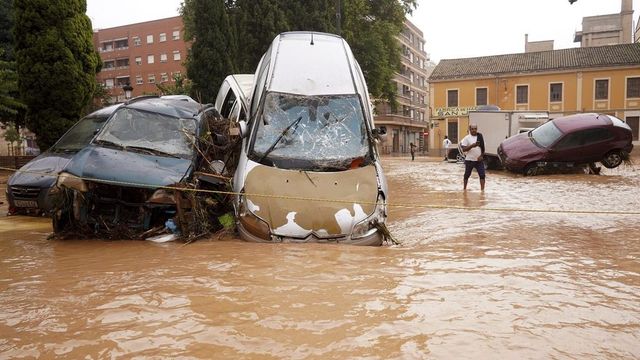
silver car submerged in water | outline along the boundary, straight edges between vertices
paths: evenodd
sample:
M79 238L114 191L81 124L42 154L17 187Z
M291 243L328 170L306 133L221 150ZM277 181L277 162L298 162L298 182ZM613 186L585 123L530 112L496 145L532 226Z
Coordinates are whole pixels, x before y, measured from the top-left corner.
M386 206L388 191L375 142L377 137L382 131L374 127L372 109L364 77L346 41L337 35L306 32L291 32L278 35L260 61L255 76L250 99L246 100L248 115L246 121L240 119L239 126L243 140L237 168L233 180L234 192L238 193L234 203L238 228L241 237L246 240L268 242L326 242L365 245L380 245L385 237L382 230L387 216Z

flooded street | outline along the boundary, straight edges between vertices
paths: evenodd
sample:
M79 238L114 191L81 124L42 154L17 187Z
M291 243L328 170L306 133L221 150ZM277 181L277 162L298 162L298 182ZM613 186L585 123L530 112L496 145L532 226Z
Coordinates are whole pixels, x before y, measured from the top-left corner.
M640 165L624 164L615 170L603 169L601 176L579 174L526 177L501 171L488 171L486 192L480 192L476 172L471 176L468 192L461 191L464 166L418 158L414 163L405 158L385 158L383 163L391 191L389 229L401 245L377 247L246 243L236 239L204 239L191 244L172 243L158 244L144 241L46 240L51 231L50 219L18 216L6 217L7 203L0 206L0 358L128 358L359 359L524 359L640 358ZM7 178L3 175L0 186L3 196Z

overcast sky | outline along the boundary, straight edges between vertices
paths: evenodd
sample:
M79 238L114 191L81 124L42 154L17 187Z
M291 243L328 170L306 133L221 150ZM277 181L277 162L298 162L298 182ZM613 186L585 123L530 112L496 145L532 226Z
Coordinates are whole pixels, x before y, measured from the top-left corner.
M435 62L444 59L463 58L490 55L524 52L525 34L529 34L529 41L554 40L554 49L561 49L579 46L573 40L575 31L581 29L583 17L619 13L621 9L621 0L579 0L572 5L566 0L418 0L419 7L409 19L423 31L426 42L426 50ZM92 21L94 28L106 28L169 17L176 16L182 0L87 0L87 13ZM635 0L633 6L634 27L640 15L640 0Z

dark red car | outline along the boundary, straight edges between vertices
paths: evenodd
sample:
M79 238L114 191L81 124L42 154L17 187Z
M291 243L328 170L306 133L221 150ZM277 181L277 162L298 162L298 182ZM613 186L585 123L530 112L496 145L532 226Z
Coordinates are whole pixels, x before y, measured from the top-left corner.
M522 133L511 137L503 141L498 148L498 154L504 167L512 172L521 172L527 175L535 175L547 169L573 168L597 162L608 168L614 168L620 165L627 158L633 147L631 128L621 120L611 115L588 113L556 118L526 133Z

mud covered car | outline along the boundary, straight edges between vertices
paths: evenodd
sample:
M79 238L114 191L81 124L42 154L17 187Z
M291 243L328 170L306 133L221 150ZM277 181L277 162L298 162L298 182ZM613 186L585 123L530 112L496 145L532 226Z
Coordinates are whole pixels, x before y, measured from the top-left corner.
M204 223L209 220L207 208L215 208L215 201L205 196L197 198L194 193L182 190L203 188L201 178L206 178L205 183L224 184L224 180L217 174L208 174L198 170L208 169L209 160L205 156L210 152L209 145L213 145L211 131L208 126L219 115L213 106L204 106L196 102L154 97L143 97L126 103L116 111L90 144L79 152L57 177L57 186L64 194L64 200L53 216L54 232L63 233L69 230L76 235L82 234L110 238L146 238L166 231L185 232L191 227L192 232L204 233L208 230ZM210 202L196 209L199 200ZM202 216L198 219L193 218L199 208Z
M621 120L610 115L591 113L585 113L556 118L530 131L513 136L503 141L498 148L498 153L504 167L513 172L520 172L526 175L535 175L539 173L556 169L560 170L579 167L598 162L608 168L614 168L620 165L629 155L633 148L631 128Z
M239 121L244 139L237 170L233 179L234 192L239 194L234 201L239 234L244 240L262 242L320 242L362 245L380 245L385 238L387 186L375 144L375 137L382 131L374 127L371 104L363 75L346 42L340 37L328 34L304 32L291 32L278 35L259 63L254 80L248 123Z
M6 194L9 206L8 214L33 214L37 215L48 213L59 199L59 192L55 185L58 174L81 149L88 145L91 140L102 127L108 118L120 105L107 106L84 117L71 127L52 147L29 162L22 167L8 179Z

